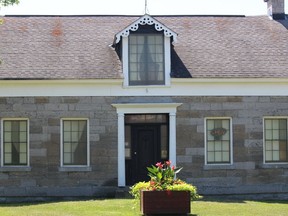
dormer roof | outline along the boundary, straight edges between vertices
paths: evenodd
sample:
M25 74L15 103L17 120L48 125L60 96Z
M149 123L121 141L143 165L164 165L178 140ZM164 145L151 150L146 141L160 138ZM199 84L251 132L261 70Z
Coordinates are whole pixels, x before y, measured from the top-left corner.
M127 27L116 34L115 37L113 44L115 45L116 44L121 40L121 37L128 37L130 33L130 31L137 31L139 27L139 25L154 25L155 29L155 30L164 32L164 36L168 37L172 37L173 41L177 42L177 33L167 27L163 24L158 21L154 18L146 14L138 19Z

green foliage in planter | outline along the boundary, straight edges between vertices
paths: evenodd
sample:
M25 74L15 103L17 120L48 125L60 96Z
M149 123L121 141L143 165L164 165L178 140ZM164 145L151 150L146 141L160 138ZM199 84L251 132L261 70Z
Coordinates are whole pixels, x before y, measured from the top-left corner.
M190 192L191 200L196 200L200 198L200 197L197 193L197 188L194 186L183 181L179 180L177 181L181 182L180 184L176 184L170 185L167 187L167 190L174 191L188 191Z
M150 181L146 182L139 182L133 185L130 189L130 194L136 199L140 199L140 194L141 190L152 191L163 191L167 190L172 191L189 191L191 196L191 200L195 200L201 197L197 194L197 188L194 186L179 179L175 178L175 174L180 172L182 168L177 168L173 166L171 166L171 161L167 161L163 163L157 163L156 166L152 165L151 167L147 167L148 172L148 176L150 176Z
M129 193L136 199L140 199L140 191L143 190L148 190L149 186L150 186L150 182L139 182L135 184L131 187L130 186L130 191Z

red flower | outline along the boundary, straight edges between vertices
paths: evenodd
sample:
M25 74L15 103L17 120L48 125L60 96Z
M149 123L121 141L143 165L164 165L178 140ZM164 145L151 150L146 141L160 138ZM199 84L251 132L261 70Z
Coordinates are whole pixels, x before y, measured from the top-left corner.
M157 162L159 163L156 163L156 166L160 168L163 168L163 164L161 162Z
M173 171L175 168L174 164L171 168Z

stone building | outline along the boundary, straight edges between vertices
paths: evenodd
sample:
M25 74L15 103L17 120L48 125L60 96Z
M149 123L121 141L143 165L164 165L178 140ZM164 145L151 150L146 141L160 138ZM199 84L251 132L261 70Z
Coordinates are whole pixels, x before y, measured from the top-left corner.
M140 180L146 180L146 167L156 162L170 159L176 165L185 167L179 177L197 186L200 194L209 195L253 195L257 194L287 196L288 192L288 41L288 22L283 0L268 0L269 16L115 16L3 16L4 24L0 26L0 103L1 135L0 196L4 199L11 197L45 197L102 196L113 195L118 188L128 186Z

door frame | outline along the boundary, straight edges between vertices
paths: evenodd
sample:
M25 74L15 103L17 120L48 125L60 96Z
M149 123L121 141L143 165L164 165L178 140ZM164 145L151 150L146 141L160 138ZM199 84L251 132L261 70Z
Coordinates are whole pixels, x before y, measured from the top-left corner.
M110 104L116 108L118 119L118 187L126 187L125 166L125 122L124 118L125 114L147 114L152 113L156 114L165 113L169 114L169 161L170 159L175 167L176 165L176 114L178 105L179 107L183 103L130 103L126 104L121 103L117 104Z

